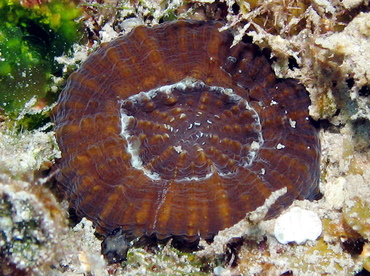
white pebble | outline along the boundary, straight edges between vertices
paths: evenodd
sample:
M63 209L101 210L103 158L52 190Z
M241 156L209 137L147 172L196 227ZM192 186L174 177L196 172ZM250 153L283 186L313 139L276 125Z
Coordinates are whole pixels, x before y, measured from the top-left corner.
M285 244L291 242L295 242L299 244L303 243L307 240L315 240L321 235L322 231L322 223L320 219L316 213L312 211L305 210L298 207L291 208L291 210L277 218L275 225L274 232L275 237L280 243Z

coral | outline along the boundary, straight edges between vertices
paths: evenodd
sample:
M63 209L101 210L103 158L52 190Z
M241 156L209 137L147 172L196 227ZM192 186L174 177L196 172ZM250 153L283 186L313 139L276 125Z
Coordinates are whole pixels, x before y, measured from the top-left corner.
M365 57L369 51L367 19L368 14L360 12L366 9L366 1L331 2L327 1L263 1L259 2L251 1L238 2L239 10L235 8L235 1L229 1L229 12L226 17L228 22L226 28L236 28L240 34L235 36L237 42L247 35L251 37L257 45L271 49L271 55L277 58L273 66L278 76L295 78L305 85L309 92L313 104L310 108L310 115L316 119L330 119L338 110L342 111L338 117L342 121L354 120L359 117L369 117L369 111L365 99L357 97L358 91L367 87L367 77L368 65ZM244 19L249 23L244 25Z
M77 72L71 75L54 111L57 139L63 155L56 165L57 179L78 215L92 219L100 232L104 235L120 227L136 236L155 234L161 239L171 236L183 236L187 239L210 238L220 230L230 226L261 205L271 193L286 186L288 191L269 211L266 219L276 215L297 197L312 198L317 191L320 152L317 130L307 118L309 101L306 91L293 80L276 79L267 60L255 45L242 42L230 49L233 37L229 31L218 32L222 24L214 21L179 20L162 24L152 28L138 27L127 35L105 44L89 57Z

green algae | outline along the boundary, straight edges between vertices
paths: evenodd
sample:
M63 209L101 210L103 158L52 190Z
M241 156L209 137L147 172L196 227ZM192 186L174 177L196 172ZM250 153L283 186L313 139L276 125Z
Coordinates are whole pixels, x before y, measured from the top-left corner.
M20 110L24 105L28 101L35 95L39 99L46 97L51 83L51 78L52 74L58 74L61 68L59 64L55 62L54 58L69 50L72 45L81 37L80 27L76 20L81 14L81 9L76 6L74 2L55 0L32 6L22 6L19 1L11 0L0 0L0 47L0 108L7 112L14 112Z

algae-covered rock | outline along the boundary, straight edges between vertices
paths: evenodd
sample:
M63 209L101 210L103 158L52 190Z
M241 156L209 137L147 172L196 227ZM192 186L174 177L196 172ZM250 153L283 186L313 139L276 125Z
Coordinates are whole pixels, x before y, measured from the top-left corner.
M370 203L364 200L359 197L355 197L353 201L345 205L343 212L343 217L345 221L352 229L358 233L364 238L370 240Z
M66 231L66 223L64 211L60 208L50 190L41 185L37 184L31 185L27 182L13 180L2 174L0 176L0 250L3 261L3 266L0 272L13 266L20 270L37 275L41 275L50 270L51 266L56 263L57 256L62 253L58 243L61 235Z

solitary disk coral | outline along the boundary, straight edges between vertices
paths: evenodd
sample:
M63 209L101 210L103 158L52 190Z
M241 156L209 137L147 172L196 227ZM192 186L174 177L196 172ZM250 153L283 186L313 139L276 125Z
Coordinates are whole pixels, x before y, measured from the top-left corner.
M268 62L255 45L242 42L232 48L233 37L230 31L219 31L222 23L182 20L161 24L151 28L140 26L127 35L105 44L89 57L79 70L71 75L54 111L57 140L63 155L57 163L57 179L78 215L91 219L102 234L120 228L136 236L155 234L159 238L181 236L190 241L198 237L210 238L220 230L230 226L261 205L272 192L287 186L287 193L278 199L269 211L266 218L276 215L296 198L309 198L314 195L318 184L320 150L317 131L308 118L309 97L304 88L292 80L281 80L276 78Z

